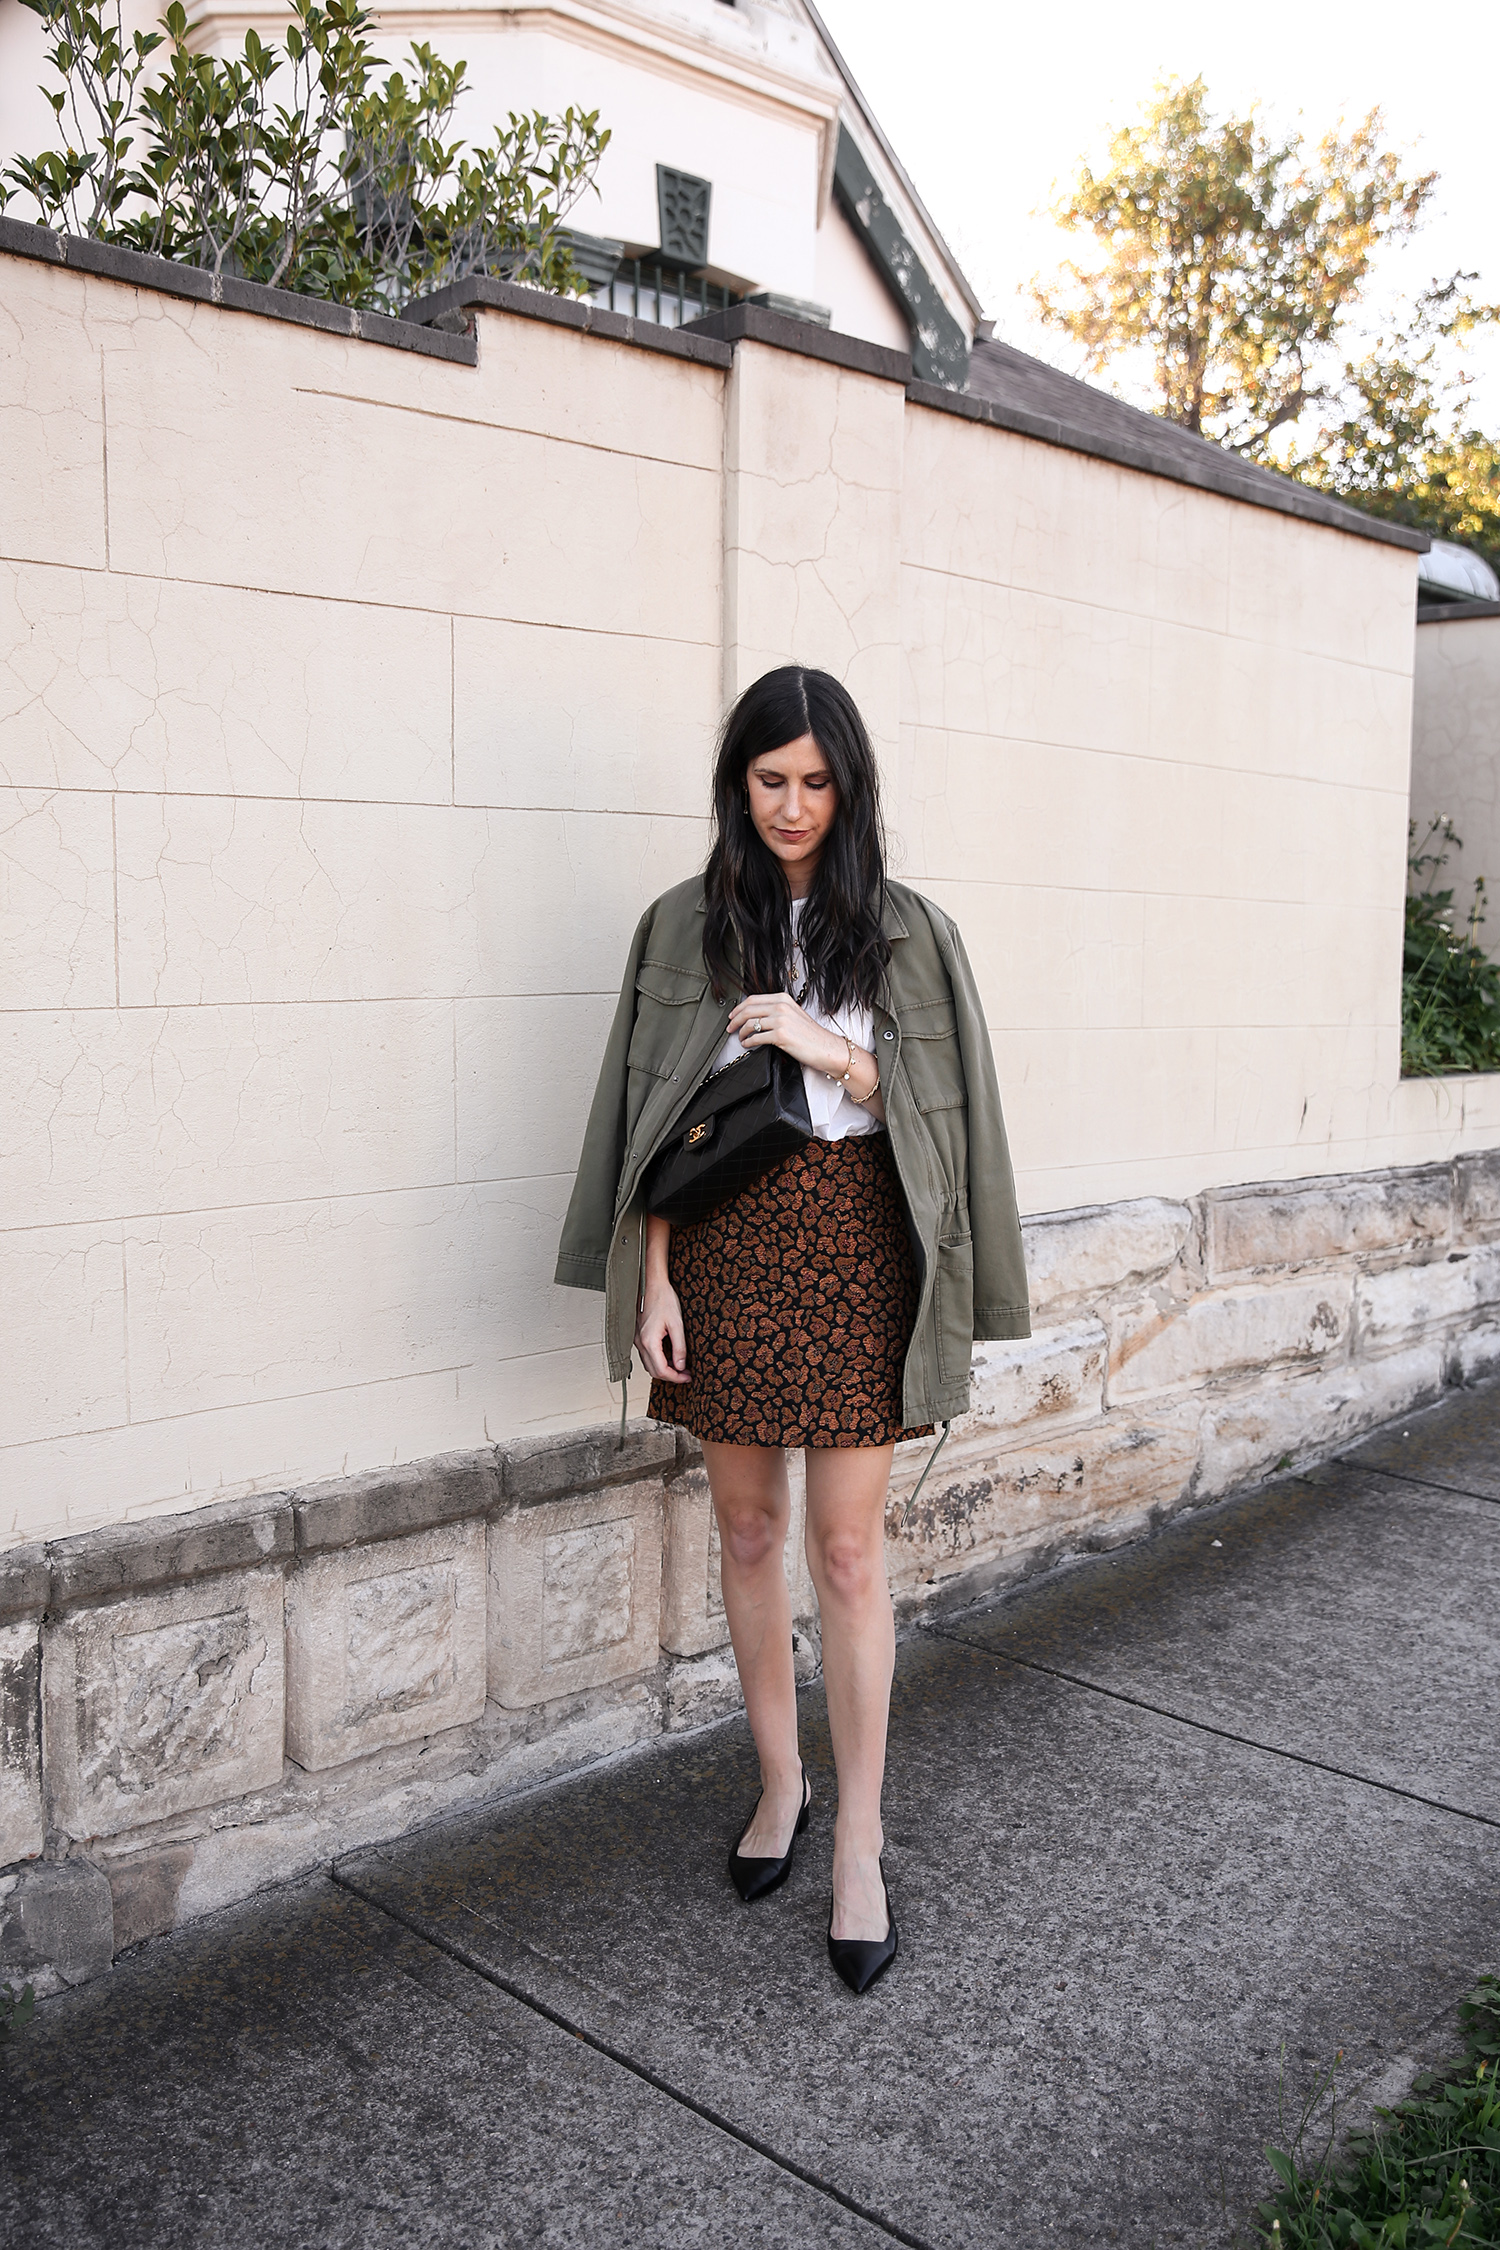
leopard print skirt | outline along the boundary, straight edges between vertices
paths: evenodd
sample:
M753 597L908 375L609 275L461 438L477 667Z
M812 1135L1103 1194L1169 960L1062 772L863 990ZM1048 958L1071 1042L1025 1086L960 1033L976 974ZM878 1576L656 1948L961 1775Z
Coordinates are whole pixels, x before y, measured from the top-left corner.
M681 1386L653 1381L647 1412L654 1420L682 1426L701 1441L782 1447L857 1448L930 1434L932 1425L902 1425L902 1378L918 1302L918 1275L889 1137L883 1132L830 1142L811 1139L707 1219L672 1231L668 1271L683 1308L690 1382Z

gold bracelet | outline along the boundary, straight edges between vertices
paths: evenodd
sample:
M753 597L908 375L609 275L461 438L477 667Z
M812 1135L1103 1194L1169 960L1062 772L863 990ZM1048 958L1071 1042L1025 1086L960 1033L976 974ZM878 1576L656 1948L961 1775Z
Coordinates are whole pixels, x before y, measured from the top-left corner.
M828 1081L850 1090L850 1081L854 1067L854 1059L855 1051L848 1033L839 1033L845 1039L847 1060L845 1072L841 1075L830 1073L823 1074Z

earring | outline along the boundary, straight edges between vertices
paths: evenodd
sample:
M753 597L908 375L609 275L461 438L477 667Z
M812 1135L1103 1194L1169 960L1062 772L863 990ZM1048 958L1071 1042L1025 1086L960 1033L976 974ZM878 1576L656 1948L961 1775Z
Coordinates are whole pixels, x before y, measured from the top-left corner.
M747 788L742 794L742 808L747 818L750 814L750 803Z

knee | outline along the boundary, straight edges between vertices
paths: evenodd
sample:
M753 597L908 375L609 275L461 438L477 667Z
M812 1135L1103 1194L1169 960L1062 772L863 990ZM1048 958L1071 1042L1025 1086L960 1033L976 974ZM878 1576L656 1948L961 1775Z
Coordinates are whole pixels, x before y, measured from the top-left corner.
M733 1563L743 1568L754 1568L772 1554L779 1552L784 1542L785 1528L780 1511L757 1506L740 1506L718 1511L721 1550Z
M836 1600L853 1605L861 1603L873 1595L882 1579L883 1554L868 1540L855 1534L836 1532L818 1542L820 1591Z

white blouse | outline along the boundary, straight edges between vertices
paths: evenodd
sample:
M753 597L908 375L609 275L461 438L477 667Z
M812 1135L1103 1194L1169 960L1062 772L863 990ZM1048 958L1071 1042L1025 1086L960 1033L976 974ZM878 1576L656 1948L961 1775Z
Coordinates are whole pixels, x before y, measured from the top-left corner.
M880 1122L866 1108L851 1099L844 1087L819 1070L804 1064L803 1072L814 1138L831 1142L884 1130ZM802 1004L805 1012L816 1024L850 1040L857 1052L874 1050L874 1021L870 1011L854 1008L831 1015L822 1010L815 995L810 994ZM790 982L794 991L800 989L807 976L796 934L804 900L791 901L793 945ZM729 1033L714 1064L714 1075L748 1052L734 1032Z

